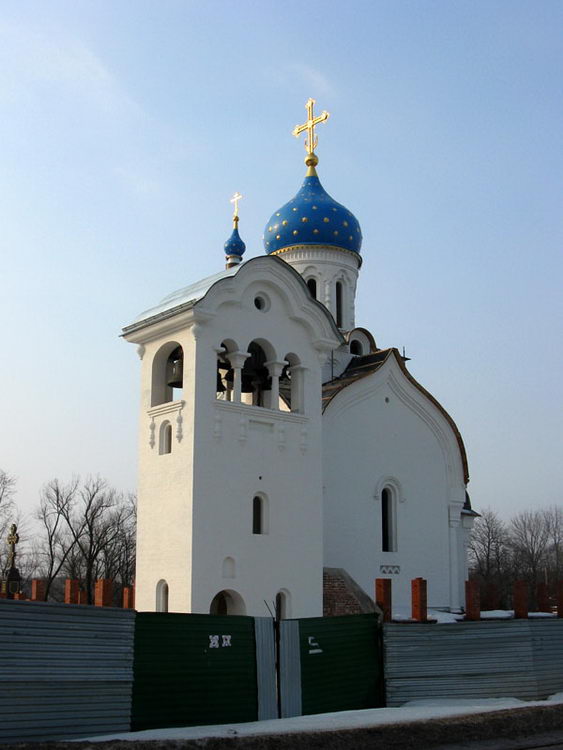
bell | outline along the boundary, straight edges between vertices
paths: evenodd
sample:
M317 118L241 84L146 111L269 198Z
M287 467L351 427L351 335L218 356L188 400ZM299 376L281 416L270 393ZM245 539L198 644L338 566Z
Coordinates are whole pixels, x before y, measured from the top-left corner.
M177 347L170 355L167 361L167 376L166 381L168 386L172 388L183 388L183 353L181 347Z
M224 384L220 373L218 369L217 371L217 376L216 389L217 393L223 393L227 390Z

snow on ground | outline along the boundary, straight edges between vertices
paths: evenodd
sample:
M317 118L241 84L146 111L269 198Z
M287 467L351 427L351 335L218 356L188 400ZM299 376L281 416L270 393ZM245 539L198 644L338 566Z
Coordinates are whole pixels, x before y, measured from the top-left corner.
M428 619L435 620L441 624L453 624L464 621L464 615L461 613L449 612L428 608ZM481 612L481 619L489 620L496 619L514 619L514 610L491 610ZM398 622L412 622L411 613L410 608L406 607L393 607L393 621ZM544 612L532 612L528 613L528 618L554 618L558 616L554 613Z
M184 740L214 737L228 737L320 731L329 731L370 727L380 725L404 723L490 712L506 709L563 704L563 693L557 693L545 701L524 701L513 698L493 698L477 700L449 699L412 701L399 708L385 708L338 712L256 722L210 726L169 728L91 737L75 741L96 741L121 740L130 741L176 739Z

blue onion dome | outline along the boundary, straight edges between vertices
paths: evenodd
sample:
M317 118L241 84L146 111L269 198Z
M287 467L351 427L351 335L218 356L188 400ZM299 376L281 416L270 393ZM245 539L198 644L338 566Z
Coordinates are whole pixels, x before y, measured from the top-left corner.
M312 164L297 195L272 215L264 231L264 246L267 254L279 253L297 246L310 245L322 245L359 254L362 242L362 236L359 222L350 211L331 197L324 189Z
M238 215L234 219L234 224L232 233L229 239L225 243L224 245L225 255L236 255L241 256L245 253L246 246L239 234L238 229Z

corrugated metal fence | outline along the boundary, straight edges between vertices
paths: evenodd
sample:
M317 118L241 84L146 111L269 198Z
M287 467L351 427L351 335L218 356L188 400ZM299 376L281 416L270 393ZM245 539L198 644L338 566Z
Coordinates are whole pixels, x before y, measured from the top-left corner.
M2 673L0 692L0 740L39 740L129 730L133 673L133 637L135 613L128 610L48 603L0 600L0 666Z
M375 614L323 618L310 618L282 621L280 625L280 667L281 717L357 709L362 709L382 706L382 679L380 627Z
M437 625L421 624L385 624L384 629L384 648L387 706L399 706L408 701L423 698L457 698L514 697L526 700L544 699L550 694L563 690L563 620L550 619L502 620Z

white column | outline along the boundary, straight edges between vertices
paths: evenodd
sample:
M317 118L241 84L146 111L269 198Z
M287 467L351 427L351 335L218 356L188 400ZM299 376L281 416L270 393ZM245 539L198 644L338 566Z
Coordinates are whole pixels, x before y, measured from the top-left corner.
M283 361L274 361L276 360L264 363L268 370L271 380L271 388L267 405L271 409L279 409L279 378L286 363Z
M241 403L242 374L242 369L246 360L250 355L248 352L233 352L226 355L234 371L233 390L232 400L236 403Z

